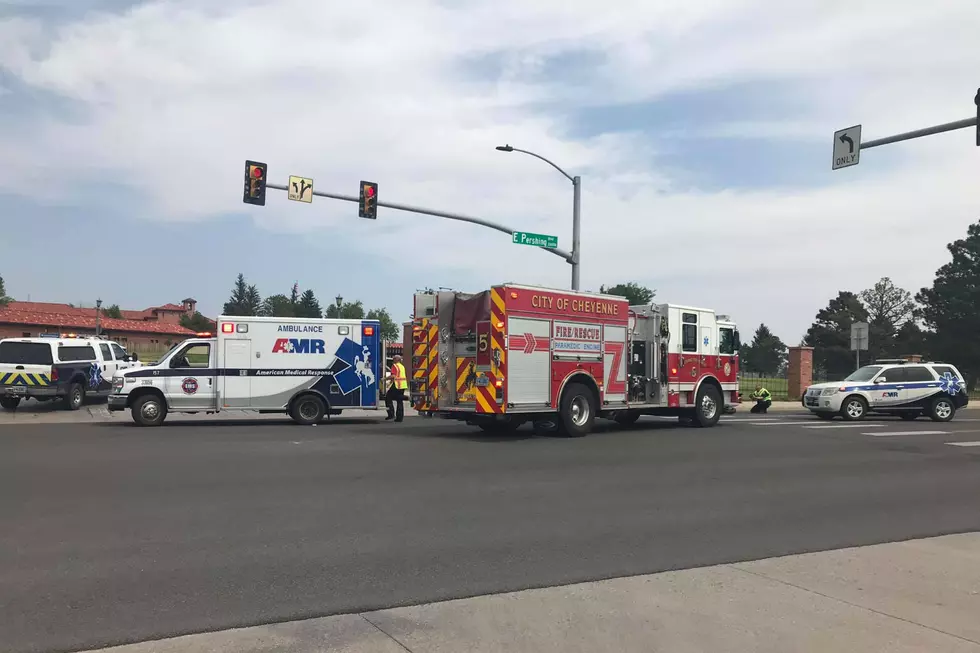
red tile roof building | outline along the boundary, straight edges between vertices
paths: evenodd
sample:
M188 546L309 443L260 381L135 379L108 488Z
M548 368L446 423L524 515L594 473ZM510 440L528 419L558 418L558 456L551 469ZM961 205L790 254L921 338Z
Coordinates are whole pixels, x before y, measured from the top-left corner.
M121 310L122 319L105 317L103 308L99 317L101 332L108 337L127 344L152 348L168 347L173 343L191 336L195 333L181 326L180 319L184 314L193 315L196 311L196 300L189 298L178 304L169 303L139 311L133 310ZM42 334L61 333L73 333L77 335L94 335L96 330L96 308L81 308L59 303L11 301L6 307L0 307L0 338L11 337L35 337Z

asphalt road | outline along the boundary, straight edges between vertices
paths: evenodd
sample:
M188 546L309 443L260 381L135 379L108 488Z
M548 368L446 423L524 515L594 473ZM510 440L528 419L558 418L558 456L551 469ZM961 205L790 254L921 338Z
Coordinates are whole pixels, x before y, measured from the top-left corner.
M678 426L675 421L645 420L628 430L611 426L582 440L536 437L492 438L455 423L410 418L398 428L373 421L302 427L280 422L176 423L157 429L139 429L126 424L4 426L0 435L0 639L6 652L76 650L185 633L496 592L980 529L980 447L957 447L945 443L980 441L980 418L936 426L933 422L870 421L856 427L773 413L760 421L743 416L706 430Z

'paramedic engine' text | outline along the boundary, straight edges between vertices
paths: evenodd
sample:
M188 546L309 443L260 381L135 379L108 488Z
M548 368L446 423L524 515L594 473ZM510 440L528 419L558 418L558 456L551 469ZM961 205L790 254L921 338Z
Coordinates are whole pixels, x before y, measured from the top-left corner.
M618 316L620 307L612 302L562 297L536 294L531 296L531 307L566 312L581 313L595 315L603 315Z

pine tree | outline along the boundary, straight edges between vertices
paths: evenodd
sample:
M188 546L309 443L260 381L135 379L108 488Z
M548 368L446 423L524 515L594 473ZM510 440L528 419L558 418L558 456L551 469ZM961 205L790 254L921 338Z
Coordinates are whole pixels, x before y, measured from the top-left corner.
M313 318L323 318L323 311L312 289L306 289L301 295L298 302L296 314L298 317Z
M14 300L6 294L5 283L1 275L0 277L0 307L4 307Z
M246 281L243 274L239 273L230 297L223 307L223 314L231 316L252 316L259 315L262 305L262 300L256 285L249 285Z

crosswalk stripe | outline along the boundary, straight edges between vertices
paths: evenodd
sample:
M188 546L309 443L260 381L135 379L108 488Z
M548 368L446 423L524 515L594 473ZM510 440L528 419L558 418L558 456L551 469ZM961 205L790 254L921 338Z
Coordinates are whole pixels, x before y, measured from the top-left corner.
M803 428L810 429L830 429L853 428L863 428L884 426L884 424L851 424L818 425L809 425L803 426Z
M945 435L950 433L946 431L912 430L911 430L909 431L875 432L863 433L861 434L876 437L884 437L910 435Z
M950 442L944 443L952 446L965 447L980 447L980 441L973 441L969 442Z

